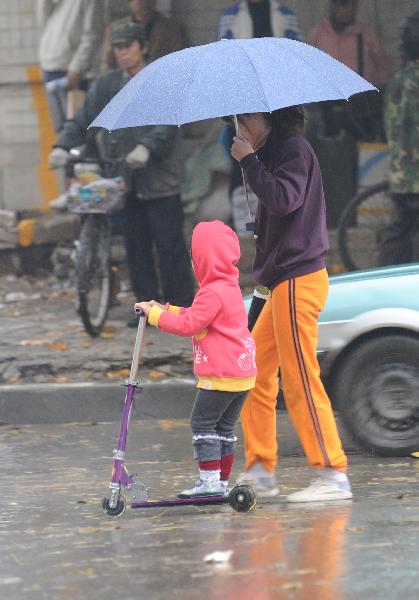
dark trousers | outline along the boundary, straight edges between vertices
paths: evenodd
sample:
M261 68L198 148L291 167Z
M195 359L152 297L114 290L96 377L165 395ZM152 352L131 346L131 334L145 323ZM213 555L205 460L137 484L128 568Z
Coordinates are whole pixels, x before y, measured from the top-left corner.
M416 253L414 249L419 223L419 194L392 194L392 199L395 210L395 219L380 235L380 247L379 264L383 266L410 263L416 261Z
M198 389L191 415L191 427L193 438L194 458L200 461L213 461L234 453L236 444L235 425L249 391L234 392Z
M137 301L159 300L179 306L190 306L193 300L193 290L190 260L183 234L183 212L180 195L139 201L133 192L127 196L124 212L124 232L128 265L133 289ZM158 261L162 289L159 293L159 279L155 262L156 257Z

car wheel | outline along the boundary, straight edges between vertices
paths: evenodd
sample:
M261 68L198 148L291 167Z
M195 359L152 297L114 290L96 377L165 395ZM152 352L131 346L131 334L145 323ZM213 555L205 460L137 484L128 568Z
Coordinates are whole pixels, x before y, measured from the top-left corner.
M334 391L335 404L340 412L346 427L363 448L382 455L395 456L404 456L418 449L419 441L419 340L403 335L392 334L365 341L348 355L337 375Z

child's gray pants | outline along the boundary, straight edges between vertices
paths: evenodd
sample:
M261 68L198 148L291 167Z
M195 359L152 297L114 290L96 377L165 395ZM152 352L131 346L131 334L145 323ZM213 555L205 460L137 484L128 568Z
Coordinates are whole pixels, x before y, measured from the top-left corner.
M198 389L191 415L191 426L193 437L194 457L200 461L218 460L222 457L233 453L235 449L236 439L234 432L236 422L249 391L234 392Z

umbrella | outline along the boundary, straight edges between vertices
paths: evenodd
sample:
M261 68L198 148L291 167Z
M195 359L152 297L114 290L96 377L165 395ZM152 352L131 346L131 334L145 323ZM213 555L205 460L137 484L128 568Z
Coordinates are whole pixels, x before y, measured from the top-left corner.
M91 125L111 130L128 127L147 125L178 125L216 117L252 112L269 112L289 106L327 100L348 99L352 94L377 89L356 73L327 54L305 43L283 38L258 38L226 40L185 49L165 56L151 63L130 80L102 111Z
M289 106L329 100L348 99L351 95L377 89L356 73L327 54L305 43L287 39L269 38L222 40L217 42L185 49L165 56L151 63L130 80L92 122L91 126L103 127L109 130L146 125L178 125L228 115L259 112L269 112ZM242 174L250 218L250 207L243 169ZM248 230L254 230L254 223L248 223ZM239 124L235 117L236 132Z

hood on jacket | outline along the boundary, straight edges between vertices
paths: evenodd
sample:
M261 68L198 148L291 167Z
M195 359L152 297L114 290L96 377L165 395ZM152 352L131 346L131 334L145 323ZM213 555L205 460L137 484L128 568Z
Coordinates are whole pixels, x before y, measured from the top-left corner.
M218 280L231 280L237 283L239 276L239 271L236 265L240 258L240 246L238 238L235 232L221 221L216 220L208 222L201 222L197 224L192 233L191 250L194 271L200 286L209 284Z

